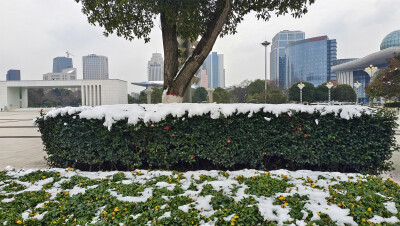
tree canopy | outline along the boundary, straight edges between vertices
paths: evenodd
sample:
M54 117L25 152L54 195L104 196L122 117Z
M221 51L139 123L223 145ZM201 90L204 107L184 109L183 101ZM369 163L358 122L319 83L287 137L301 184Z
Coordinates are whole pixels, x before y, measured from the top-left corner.
M350 85L344 84L340 84L332 88L332 97L331 99L335 101L346 102L352 102L356 101L356 94L354 90Z
M155 26L155 21L160 18L164 50L164 90L167 90L166 97L173 99L182 96L191 79L209 54L217 38L229 34L235 34L238 25L249 12L255 12L255 16L259 19L268 20L272 14L281 15L289 13L296 18L306 13L308 4L312 4L316 0L273 0L269 1L261 0L165 0L110 0L106 1L100 0L74 0L82 3L82 11L88 18L89 23L103 27L105 36L114 33L130 41L136 38L142 39L146 42L150 42L150 32ZM200 38L193 52L186 60L181 69L179 63L179 54L178 37L185 40L195 41Z
M200 103L207 100L208 93L206 89L203 87L198 87L200 88L196 88L193 95L192 102L195 103Z
M302 100L306 102L313 102L314 100L314 95L315 89L314 85L308 82L302 82L305 85L303 89L302 90ZM299 82L290 87L289 90L289 100L299 102L300 100L300 90L297 85L301 82Z
M400 97L400 54L396 54L393 58L389 59L389 64L387 68L382 70L374 77L370 83L366 88L367 95L372 98L381 96L382 97L390 98L393 97Z

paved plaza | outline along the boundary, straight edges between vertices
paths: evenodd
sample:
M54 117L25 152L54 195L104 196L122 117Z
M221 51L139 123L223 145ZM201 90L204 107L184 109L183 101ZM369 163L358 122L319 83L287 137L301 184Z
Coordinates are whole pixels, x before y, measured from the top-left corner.
M17 169L38 169L47 168L45 159L46 155L38 130L38 128L33 126L33 119L39 115L38 109L30 109L24 111L0 112L0 170L3 170L6 166L10 165ZM385 174L384 177L391 177L398 183L400 183L400 152L395 152L391 160L394 164L396 170ZM400 133L398 132L396 136L398 143L400 142Z

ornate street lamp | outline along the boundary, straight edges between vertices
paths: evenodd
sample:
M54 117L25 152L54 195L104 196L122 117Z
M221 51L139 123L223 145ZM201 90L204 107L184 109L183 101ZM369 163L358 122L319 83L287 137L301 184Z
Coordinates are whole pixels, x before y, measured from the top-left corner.
M331 102L331 88L333 87L333 83L332 82L328 82L326 85L326 86L328 89L328 103L330 106Z
M368 68L367 66L364 71L368 73L370 76L371 77L373 77L376 72L378 71L378 67L376 67L371 64Z
M302 104L302 89L303 89L305 85L301 82L297 85L300 90L300 104Z
M356 105L358 105L358 91L359 93L358 89L361 85L362 84L357 81L358 82L354 83L354 87L356 87Z
M262 43L260 44L263 45L265 48L265 102L266 104L267 90L267 49L268 45L272 44L271 43L267 41L265 41Z

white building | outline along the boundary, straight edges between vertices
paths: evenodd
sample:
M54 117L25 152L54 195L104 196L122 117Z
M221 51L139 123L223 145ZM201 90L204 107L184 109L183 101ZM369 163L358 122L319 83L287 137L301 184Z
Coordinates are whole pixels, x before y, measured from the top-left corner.
M96 106L103 105L124 104L128 104L127 86L127 82L125 81L114 79L109 79L105 80L37 80L33 81L31 80L9 81L0 81L0 107L4 109L23 108L28 108L28 88L81 88L81 97L83 106Z
M77 78L77 72L76 68L66 68L68 69L63 69L62 72L58 73L47 73L43 75L43 80L76 80Z
M148 68L147 66L148 74L148 81L164 81L163 74L164 70L164 62L161 53L153 53L150 61L148 61Z
M92 54L90 54L90 55L82 57L83 61L83 79L86 80L100 80L109 79L108 60L107 56L103 56Z

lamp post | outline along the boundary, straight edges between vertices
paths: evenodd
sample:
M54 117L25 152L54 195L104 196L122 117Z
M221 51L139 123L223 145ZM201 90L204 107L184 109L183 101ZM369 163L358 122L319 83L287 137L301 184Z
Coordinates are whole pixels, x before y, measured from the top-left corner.
M300 90L300 104L302 104L302 89L303 89L305 85L301 82L297 85Z
M372 63L370 66L365 68L364 71L370 75L370 77L373 77L374 75L378 70L378 68L373 66ZM373 100L370 100L370 105L372 108L372 104Z
M357 81L358 82L354 83L354 87L356 87L356 105L358 105L358 89L361 85L362 84Z
M268 45L272 44L271 43L267 41L265 41L262 43L260 44L263 45L265 48L265 102L266 104L267 88L267 49Z
M326 86L328 89L328 103L330 106L331 102L331 88L333 87L333 83L332 82L328 82L326 85Z
M370 76L371 77L375 76L374 75L378 70L378 68L372 65L368 66L370 67L366 67L364 71L368 73Z

